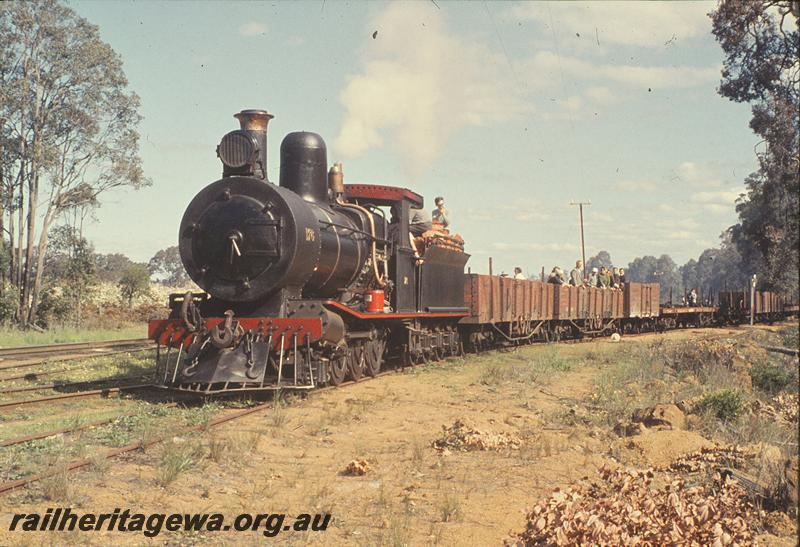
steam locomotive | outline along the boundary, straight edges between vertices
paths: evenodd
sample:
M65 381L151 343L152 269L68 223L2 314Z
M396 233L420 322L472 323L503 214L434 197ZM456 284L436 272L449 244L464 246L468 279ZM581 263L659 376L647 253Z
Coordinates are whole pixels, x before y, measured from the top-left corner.
M365 184L345 184L341 163L328 168L326 145L321 136L308 132L291 132L281 142L279 185L267 178L267 126L273 116L263 110L244 110L235 115L241 127L223 136L215 152L223 164L222 177L199 191L186 209L179 228L179 251L189 277L205 292L170 295L170 318L149 321L149 337L157 342L156 380L163 387L207 394L254 390L307 389L376 375L390 356L405 365L462 353L466 350L551 340L745 321L748 317L771 321L797 313L797 305L789 305L779 294L721 293L719 306L660 306L658 284L625 283L624 291L558 286L541 282L463 273L468 258L462 242L443 231L431 231L417 239L412 233L411 212L424 206L423 197L407 188Z
M230 390L291 388L306 389L377 374L387 351L413 361L423 357L419 332L435 332L437 352L456 353L462 348L456 321L465 315L462 276L469 255L454 245L431 245L420 258L409 231L410 209L424 207L423 197L405 188L362 184L344 185L341 163L328 168L326 145L321 136L308 132L292 132L281 141L279 185L267 179L267 126L273 116L262 110L244 110L235 115L241 127L222 136L216 152L223 165L222 178L201 189L186 209L179 228L179 250L186 272L205 293L170 296L170 319L150 321L149 335L159 343L158 379L170 387L213 393Z

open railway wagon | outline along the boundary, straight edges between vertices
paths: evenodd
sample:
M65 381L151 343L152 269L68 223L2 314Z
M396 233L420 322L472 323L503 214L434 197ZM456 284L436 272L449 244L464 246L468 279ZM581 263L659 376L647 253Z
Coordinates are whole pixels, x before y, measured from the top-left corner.
M656 329L659 315L659 284L628 283L623 290L560 286L533 280L518 280L510 278L477 274L466 274L464 288L465 304L469 311L469 316L461 319L462 337L471 348L479 349L501 343L517 344L538 341L556 341L562 338L609 335L614 332L637 332Z
M719 293L719 303L718 320L724 324L738 324L749 322L751 315L751 296L749 291L724 291ZM784 296L770 291L756 291L753 296L753 303L752 314L757 322L773 322L783 318L792 313L792 308L797 314L797 306L791 306Z

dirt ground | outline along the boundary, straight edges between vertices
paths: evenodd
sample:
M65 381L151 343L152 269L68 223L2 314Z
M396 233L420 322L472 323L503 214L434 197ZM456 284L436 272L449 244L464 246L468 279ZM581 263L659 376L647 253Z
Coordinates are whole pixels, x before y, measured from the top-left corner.
M617 344L608 339L578 344L540 345L447 361L397 372L341 389L290 399L286 404L195 436L175 437L168 447L160 446L66 476L65 501L45 501L34 489L0 497L0 545L71 544L264 545L496 545L525 527L525 511L537 500L582 477L593 476L604 463L658 465L697 449L707 442L695 432L653 432L642 447L613 435L610 426L584 416L599 375L615 366L614 353L626 345L643 344L655 338L678 340L736 332L717 329L699 329L624 339ZM259 531L219 533L163 533L152 540L135 533L24 533L7 531L12 513L33 512L66 505L83 512L110 512L119 507L141 512L222 512L231 518L240 513L332 513L331 526L324 532L285 532L268 540ZM437 450L432 443L459 419L482 431L510 434L522 441L521 446L482 451ZM198 445L196 460L169 483L163 480L165 451ZM362 476L348 476L342 472L355 459L368 461L368 471ZM539 363L534 373L511 374L520 364ZM787 541L772 537L775 545Z

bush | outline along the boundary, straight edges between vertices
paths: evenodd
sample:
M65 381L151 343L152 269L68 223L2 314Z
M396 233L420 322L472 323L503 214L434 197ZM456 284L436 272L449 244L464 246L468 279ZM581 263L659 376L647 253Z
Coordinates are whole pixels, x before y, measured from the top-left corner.
M710 412L719 419L727 421L732 420L740 416L744 413L746 406L746 402L742 392L734 389L724 389L704 395L698 404L698 410Z
M56 324L63 324L68 320L73 311L73 304L60 288L56 287L51 287L42 292L37 310L38 321L48 328Z
M757 363L751 368L750 373L753 387L757 388L771 394L777 393L793 383L793 377L788 371L779 366L775 366L764 363Z
M13 320L15 314L19 303L19 292L16 287L11 286L7 286L0 297L0 323L7 323Z

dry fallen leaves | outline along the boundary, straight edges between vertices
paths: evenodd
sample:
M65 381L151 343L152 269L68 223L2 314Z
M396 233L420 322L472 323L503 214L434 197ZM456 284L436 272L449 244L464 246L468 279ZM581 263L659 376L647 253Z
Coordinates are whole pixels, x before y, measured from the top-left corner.
M769 403L767 403L757 400L753 402L752 408L753 412L763 417L770 418L790 425L794 424L796 426L798 422L798 393L784 393L777 394Z
M343 474L347 475L356 476L361 476L366 474L370 469L369 462L364 459L358 459L356 460L352 460L343 471Z
M463 451L480 450L498 450L503 448L518 449L522 446L522 440L517 436L505 433L482 432L459 419L454 422L452 426L442 426L443 431L441 437L433 442L433 447L439 451L444 452L450 449Z
M750 544L754 539L749 523L755 521L755 511L742 488L735 482L726 479L713 492L701 486L687 487L684 480L668 473L659 477L659 482L667 484L660 488L653 487L654 471L613 469L605 465L600 471L600 480L574 486L565 491L556 490L552 495L538 503L527 516L528 523L525 531L508 540L505 544L516 546L600 544L605 545L663 545L668 544L721 546Z
M752 448L744 448L737 446L715 446L713 447L705 447L697 451L686 454L678 458L669 465L662 469L666 471L683 472L693 473L703 471L710 467L716 469L724 467L740 468L744 466L747 460L752 460L758 453Z

